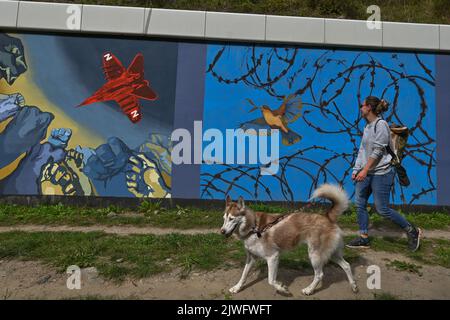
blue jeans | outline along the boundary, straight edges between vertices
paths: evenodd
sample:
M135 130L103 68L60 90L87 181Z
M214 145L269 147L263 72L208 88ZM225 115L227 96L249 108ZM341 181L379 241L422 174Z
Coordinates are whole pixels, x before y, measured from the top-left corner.
M369 175L362 181L356 182L355 191L355 202L357 213L359 228L361 234L368 234L368 230L369 216L367 210L367 203L371 194L373 194L376 211L382 216L389 219L406 231L411 226L409 222L401 215L396 211L390 208L389 207L389 200L395 176L395 171L391 170L390 172L383 175Z

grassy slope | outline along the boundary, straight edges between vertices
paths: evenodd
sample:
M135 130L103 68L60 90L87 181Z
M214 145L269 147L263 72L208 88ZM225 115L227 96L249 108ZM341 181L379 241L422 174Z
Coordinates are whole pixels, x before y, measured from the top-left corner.
M144 202L138 210L132 214L126 209L116 207L100 208L102 209L73 207L61 205L42 205L31 207L25 206L0 204L0 225L35 224L58 225L73 225L84 226L96 224L114 225L153 226L158 227L186 229L193 228L218 228L222 223L223 212L219 210L209 210L185 207L179 207L167 210L163 208L156 203ZM406 214L407 219L413 223L425 229L440 229L447 230L450 226L450 214L437 212L435 213L428 213ZM357 220L355 211L353 209L346 214L341 216L338 224L343 228L357 229ZM253 210L271 213L287 213L288 209L282 207L265 205L251 205ZM375 213L370 216L374 227L388 227L397 228L392 224ZM110 213L115 213L112 218Z
M39 260L58 268L62 272L70 265L77 265L82 268L95 266L101 275L109 279L122 280L126 277L141 278L164 272L178 271L181 278L187 276L192 270L209 270L239 266L244 263L245 256L242 244L238 241L232 238L226 240L218 234L194 235L171 234L162 236L148 235L119 236L96 232L89 233L67 232L59 232L55 233L47 232L30 233L22 232L0 233L0 259L10 258L30 260ZM443 266L450 269L450 241L429 239L423 242L421 250L415 253L411 253L406 250L406 241L378 238L373 241L374 250L400 253L420 263ZM283 254L280 261L280 266L285 268L294 269L310 268L306 245L293 251ZM345 250L345 258L351 263L357 262L359 256L357 250ZM407 265L395 261L394 268L412 268L411 264Z
M235 12L282 15L337 18L358 19L366 20L369 15L366 11L368 6L375 4L370 0L155 0L58 0L42 0L42 2L58 2L111 5L132 6L175 9L200 10L227 12ZM447 0L379 0L375 2L381 9L381 20L386 21L394 21L424 23L435 23L450 24L450 7Z

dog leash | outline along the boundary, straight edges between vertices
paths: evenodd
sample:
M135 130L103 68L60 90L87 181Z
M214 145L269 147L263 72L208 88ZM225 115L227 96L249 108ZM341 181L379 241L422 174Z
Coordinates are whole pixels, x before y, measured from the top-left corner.
M292 214L286 214L280 216L272 222L265 225L262 230L259 230L255 225L252 230L253 233L256 233L258 238L261 238L263 232L267 231L269 229L287 217L291 215Z

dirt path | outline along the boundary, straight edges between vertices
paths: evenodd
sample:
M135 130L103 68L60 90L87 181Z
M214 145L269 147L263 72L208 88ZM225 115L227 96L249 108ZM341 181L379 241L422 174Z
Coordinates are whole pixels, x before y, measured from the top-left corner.
M35 225L17 225L15 226L0 226L0 233L15 231L36 232L85 232L83 233L92 232L104 232L109 234L124 235L143 235L147 234L162 235L174 233L190 235L199 234L218 233L220 229L185 229L187 230L179 229L167 228L147 227L149 226L142 227L130 226L126 225L114 226L97 225L89 226L63 226Z
M13 226L0 226L0 233L15 231L38 232L91 232L98 231L110 234L123 235L143 235L147 234L162 235L173 233L192 235L196 234L217 233L219 232L219 228L211 229L185 229L162 228L143 226L145 227L131 226L126 225L114 226L97 225L89 226L63 226L33 225L17 225ZM433 238L450 239L450 230L424 230L424 238ZM371 235L376 236L407 237L402 231L398 231L382 229L371 229ZM352 235L356 234L356 231L344 229L344 235Z
M59 273L53 268L34 261L0 260L0 299L64 299L68 298L125 299L286 299L374 299L374 294L388 293L399 299L450 299L450 270L442 267L423 265L422 276L404 271L396 271L386 267L387 259L409 261L403 256L382 252L367 251L358 263L352 266L360 290L358 294L351 293L344 271L333 265L325 266L323 284L313 296L308 297L301 295L301 289L309 284L313 277L311 268L300 271L280 269L279 280L287 285L293 296L287 297L278 294L267 283L266 271L253 270L250 274L247 284L242 291L235 295L228 294L228 289L236 283L240 276L241 269L237 268L198 273L194 272L189 278L181 280L177 273L163 274L140 280L127 279L120 284L104 280L93 271L83 271L82 275L81 290L70 290L66 288L67 274ZM371 290L367 288L367 266L376 264L381 268L381 290Z

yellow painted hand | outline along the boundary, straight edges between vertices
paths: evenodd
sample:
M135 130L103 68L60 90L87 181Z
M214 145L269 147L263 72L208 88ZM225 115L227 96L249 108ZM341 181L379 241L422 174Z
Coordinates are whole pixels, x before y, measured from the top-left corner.
M40 182L40 193L47 195L84 195L79 181L78 175L68 166L63 162L62 163L50 162L44 166L41 172Z
M167 186L163 177L155 163L150 160L143 154L137 154L139 155L129 157L126 173L126 182L129 191L137 197L165 198L170 197L169 190L170 186Z

